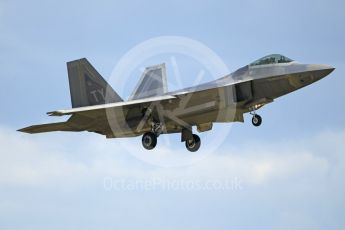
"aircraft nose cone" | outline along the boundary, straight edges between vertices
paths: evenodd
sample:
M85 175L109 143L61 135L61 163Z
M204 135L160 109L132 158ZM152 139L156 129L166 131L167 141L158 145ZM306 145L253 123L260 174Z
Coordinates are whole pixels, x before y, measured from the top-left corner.
M315 64L310 66L311 71L316 79L318 80L325 77L335 70L335 68L333 66L321 64Z
M325 75L327 75L334 71L336 69L332 66L328 65L318 65L319 69L324 72L328 74Z

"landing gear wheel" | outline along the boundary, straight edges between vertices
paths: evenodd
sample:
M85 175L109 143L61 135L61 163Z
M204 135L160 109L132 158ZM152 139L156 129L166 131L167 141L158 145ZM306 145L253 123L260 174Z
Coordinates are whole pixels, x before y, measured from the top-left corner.
M145 149L150 150L154 149L156 147L157 143L157 136L152 132L147 132L149 133L145 133L142 138L142 144Z
M257 127L261 125L262 124L262 120L261 116L260 116L256 114L255 114L252 119L252 124Z
M189 150L191 152L195 152L199 150L201 143L201 141L198 135L194 134L193 135L192 134L193 138L194 139L188 140L186 140L185 143L187 150Z

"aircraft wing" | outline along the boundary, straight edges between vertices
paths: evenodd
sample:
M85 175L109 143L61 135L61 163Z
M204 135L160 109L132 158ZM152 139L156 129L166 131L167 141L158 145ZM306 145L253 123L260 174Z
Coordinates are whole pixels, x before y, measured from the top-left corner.
M78 114L92 112L103 111L107 109L111 109L122 108L129 106L133 106L141 104L150 103L167 100L176 99L176 98L177 97L168 95L166 96L161 96L142 99L135 100L124 102L113 103L101 105L91 106L89 106L77 108L65 110L59 110L46 113L50 116L58 116Z
M186 127L207 123L210 117L219 122L228 121L233 121L232 118L225 117L225 113L219 112L219 109L225 108L226 103L230 103L227 95L231 92L224 92L226 91L223 87L203 90L180 93L173 95L168 95L139 99L125 102L121 102L77 108L65 110L59 110L47 113L51 116L59 116L70 115L74 116L74 123L78 122L84 119L91 119L81 122L90 124L93 123L94 125L90 125L84 130L98 132L104 132L101 130L109 129L109 124L119 123L125 126L129 125L138 134L143 131L144 127L147 128L149 124L147 119L145 111L149 110L154 119L163 123L167 126L167 132L177 132ZM99 127L104 125L104 128L100 129Z
M148 131L152 128L149 120L149 116L155 120L164 124L167 133L179 132L184 128L188 128L197 125L205 125L210 128L209 120L213 120L216 122L221 122L238 120L242 120L243 118L226 117L228 113L220 112L227 106L225 105L232 102L229 100L231 92L227 92L226 88L221 87L219 88L214 88L197 91L181 92L171 95L167 95L145 98L123 102L109 103L111 104L96 105L50 112L46 113L51 116L60 116L71 115L67 123L40 125L26 128L20 131L33 133L55 131L86 131L93 132L105 135L109 138L132 136L136 136Z
M154 97L143 99L134 100L126 102L120 102L108 104L91 106L48 112L47 114L51 116L56 116L73 115L65 122L35 125L18 130L18 131L32 134L37 133L60 131L87 131L94 132L105 135L111 134L111 128L109 125L109 119L113 119L107 117L106 110L114 111L116 122L123 123L132 117L142 116L142 112L141 108L148 108L152 103L175 99L177 98L173 96L160 96L158 97ZM133 135L129 132L128 134L124 133L119 133L119 137L129 135Z
M178 132L185 128L189 128L194 125L205 124L211 120L218 121L225 121L230 120L226 117L220 117L221 113L216 111L224 108L230 97L223 88L218 86L223 82L216 82L193 87L167 95L166 69L164 64L153 66L146 68L137 86L128 101L123 101L109 85L91 65L86 59L82 59L68 63L68 67L70 86L72 101L72 109L59 110L46 113L51 116L63 116L68 115L72 116L66 122L46 124L31 126L18 131L30 133L37 133L55 131L87 131L102 134L108 137L119 137L140 135L144 132L150 131L152 127L152 122L157 122L161 124L165 124L167 132ZM109 88L111 92L110 99L106 97L105 93ZM116 124L115 132L113 124ZM111 103L104 104L109 100Z

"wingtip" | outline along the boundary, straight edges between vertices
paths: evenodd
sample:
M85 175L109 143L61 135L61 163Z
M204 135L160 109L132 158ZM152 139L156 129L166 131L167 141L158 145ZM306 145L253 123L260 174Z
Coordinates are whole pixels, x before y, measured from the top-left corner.
M25 127L27 128L22 128L15 131L20 132L30 134L30 132L28 130L29 127Z
M45 113L49 116L63 116L63 114L59 111L53 111Z

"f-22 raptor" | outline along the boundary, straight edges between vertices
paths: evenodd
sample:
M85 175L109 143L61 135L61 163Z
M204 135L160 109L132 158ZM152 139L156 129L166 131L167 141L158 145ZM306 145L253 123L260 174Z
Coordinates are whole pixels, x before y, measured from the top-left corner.
M261 107L272 102L277 98L311 84L327 76L334 70L333 66L317 64L303 64L278 54L272 54L264 57L250 64L245 66L222 78L206 83L172 92L168 92L165 63L146 68L134 91L126 102L122 99L85 58L67 63L72 109L60 110L46 113L51 116L58 116L71 115L66 122L53 123L31 126L17 131L29 133L39 133L55 131L72 131L76 132L87 131L104 135L108 138L133 137L142 135L142 144L144 148L150 150L156 147L158 137L163 134L181 133L181 142L185 142L186 149L194 153L200 148L201 142L199 136L193 133L193 127L197 128L198 132L203 132L211 130L214 123L237 122L244 122L244 114L249 112L252 116L252 125L261 126L262 118L255 112Z

